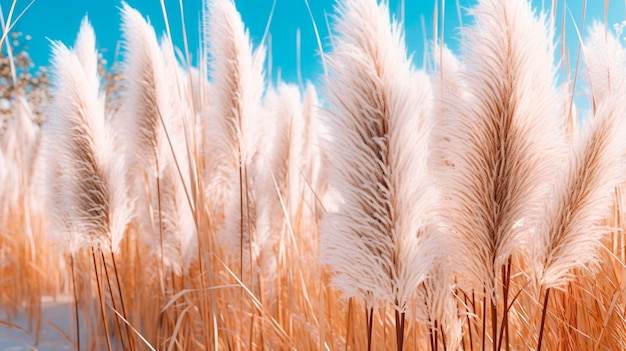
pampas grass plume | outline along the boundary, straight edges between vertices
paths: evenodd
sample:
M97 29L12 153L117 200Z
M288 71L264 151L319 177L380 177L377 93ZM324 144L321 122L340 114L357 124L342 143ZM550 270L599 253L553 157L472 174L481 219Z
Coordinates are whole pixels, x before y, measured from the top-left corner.
M163 262L165 267L180 275L186 272L195 255L197 240L197 232L194 216L194 203L191 193L191 173L193 168L190 160L191 146L194 140L194 125L192 109L193 97L189 92L185 77L174 56L174 49L169 37L163 36L160 46L153 28L139 13L124 3L122 9L124 37L126 41L127 57L124 67L126 94L123 101L126 129L130 132L127 136L127 156L143 167L134 169L137 196L143 199L140 210L146 212L142 228L151 234L146 239L152 250ZM150 188L150 193L144 193L145 183Z
M444 155L455 167L442 180L444 226L452 238L453 260L461 287L481 292L485 289L495 303L495 287L501 268L512 255L522 249L529 231L541 214L540 209L549 184L559 166L559 160L565 149L564 138L559 128L559 114L560 102L554 84L552 30L548 28L544 17L536 19L528 2L523 0L502 1L496 0L482 0L470 11L476 18L476 24L464 30L464 69L460 74L467 87L467 98L458 100L457 94L448 94L448 105L454 105L453 114L446 117L445 122L450 127L439 131L446 139Z
M600 225L614 200L613 191L624 180L626 147L626 120L623 116L623 112L626 108L624 97L626 93L626 72L623 65L625 56L624 50L613 35L605 32L603 27L597 24L590 30L591 34L585 46L585 53L589 68L589 77L596 106L594 115L576 136L568 157L568 162L561 175L553 185L553 193L544 206L545 218L538 230L539 237L536 258L539 264L538 275L540 284L545 288L563 288L573 277L574 269L587 267L597 262L602 236L614 230Z
M205 45L210 56L210 69L214 106L214 112L211 118L211 127L207 131L207 153L209 157L208 172L210 197L216 204L228 202L228 194L232 187L232 181L238 177L239 166L251 164L257 148L259 122L256 118L263 91L263 63L265 56L264 48L260 47L253 52L249 37L232 0L207 0L205 34L206 40Z
M338 210L327 214L322 222L322 257L334 273L333 284L347 297L356 297L371 307L390 305L402 313L408 300L413 296L418 285L429 273L435 252L429 245L428 215L434 200L427 169L429 114L432 101L429 78L423 73L413 73L398 24L390 21L387 4L377 5L375 0L348 0L339 4L338 11L340 18L335 27L339 35L334 38L333 50L328 59L331 69L326 84L330 109L327 119L329 130L329 182L341 198Z
M131 216L131 202L127 196L124 163L115 155L117 142L115 132L105 121L104 96L99 88L99 78L97 72L97 55L93 30L88 22L84 19L73 51L59 43L53 43L53 61L56 88L53 94L49 120L46 126L47 159L53 161L47 164L50 183L50 207L52 212L53 236L69 253L74 254L81 248L87 247L116 252Z
M216 220L218 238L229 257L234 261L238 261L242 270L257 264L257 259L263 252L269 235L263 223L262 217L264 194L258 191L267 187L267 171L262 162L263 156L259 152L264 134L260 105L264 85L263 66L265 55L265 48L261 45L253 52L252 43L232 0L208 0L205 34L207 40L205 44L211 60L212 91L215 104L207 137L206 150L208 156L207 187L206 191Z

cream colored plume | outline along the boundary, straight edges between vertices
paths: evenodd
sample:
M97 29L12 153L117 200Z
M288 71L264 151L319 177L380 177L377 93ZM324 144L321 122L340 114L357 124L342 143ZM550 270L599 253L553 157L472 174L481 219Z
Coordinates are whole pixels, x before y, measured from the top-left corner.
M463 67L459 74L466 89L465 98L461 99L453 92L445 97L448 114L444 121L449 127L437 133L446 140L440 153L455 167L439 180L443 196L441 205L442 223L452 250L452 263L462 288L481 292L485 289L494 302L501 268L513 254L522 250L527 240L535 240L530 236L542 212L542 205L552 181L561 167L565 146L564 136L560 129L560 99L555 87L554 46L552 42L552 30L543 16L537 18L526 0L481 0L471 11L477 24L463 30L464 45Z
M49 204L51 212L52 236L65 251L74 254L81 248L95 248L105 251L117 251L132 213L125 182L125 166L116 149L119 141L114 128L105 121L104 96L100 89L100 79L97 72L97 53L95 49L95 36L89 23L84 20L73 51L59 43L53 43L53 60L55 88L48 114L48 122L45 126L45 147L49 185Z
M534 257L538 265L536 273L540 283L545 288L563 288L574 276L574 269L587 267L597 262L602 236L609 233L614 229L601 226L602 220L606 218L613 203L615 188L624 181L626 146L626 119L623 114L626 109L626 85L625 52L618 40L611 34L604 31L604 27L597 24L591 29L591 35L585 43L585 55L589 69L589 77L594 103L594 113L576 136L568 157L568 162L554 182L553 191L543 207L545 216L538 229Z
M134 9L123 3L122 11L124 36L126 52L123 70L125 79L121 113L127 134L126 154L136 167L132 169L138 201L138 210L144 213L142 227L149 235L145 238L155 255L163 261L167 269L171 269L177 274L184 274L196 256L197 232L194 216L195 207L192 194L191 183L195 173L191 157L195 135L195 123L193 117L193 96L190 92L185 72L180 67L175 57L174 48L169 37L164 36L160 44L152 26Z
M256 267L259 256L272 254L265 251L270 233L259 228L264 227L262 212L265 199L258 189L266 189L267 169L260 160L264 157L258 153L264 136L262 115L260 105L264 85L263 68L265 53L263 45L253 52L249 37L232 0L208 0L205 31L207 51L210 57L210 72L212 79L213 114L209 117L211 127L207 131L206 141L207 165L207 193L218 230L218 239L233 262L239 262L242 270L249 270L248 267Z
M429 129L432 98L430 80L424 73L414 71L407 56L403 36L397 23L390 20L388 7L373 0L348 0L340 3L338 9L339 16L331 54L327 57L330 69L326 84L329 109L326 119L328 130L329 184L340 197L337 210L329 213L322 219L322 258L333 273L333 284L347 297L358 297L369 306L388 305L403 313L408 300L415 295L417 286L428 276L437 253L431 241L430 215L435 199L427 166Z

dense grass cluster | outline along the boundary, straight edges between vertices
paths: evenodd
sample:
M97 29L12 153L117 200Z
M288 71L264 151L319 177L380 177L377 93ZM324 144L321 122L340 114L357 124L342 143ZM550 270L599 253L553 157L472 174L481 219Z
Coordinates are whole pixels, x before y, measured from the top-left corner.
M26 310L34 339L39 337L42 298L72 297L74 327L66 338L76 349L173 350L229 349L360 350L620 350L626 345L626 248L622 220L622 185L626 179L626 51L620 40L600 23L590 28L581 47L581 75L589 85L591 110L580 124L573 97L576 80L556 80L554 13L536 14L526 0L481 0L470 11L476 23L462 30L462 55L456 56L441 43L432 46L431 71L417 70L406 53L402 25L391 18L387 5L373 0L338 0L330 51L322 55L326 69L321 98L313 85L268 84L264 76L265 43L254 48L232 0L207 0L203 31L204 44L198 68L180 60L168 35L159 36L140 13L124 4L122 8L123 53L115 74L101 68L94 31L85 19L72 48L53 42L51 69L33 75L16 34L9 56L0 56L0 252L0 308L10 320Z

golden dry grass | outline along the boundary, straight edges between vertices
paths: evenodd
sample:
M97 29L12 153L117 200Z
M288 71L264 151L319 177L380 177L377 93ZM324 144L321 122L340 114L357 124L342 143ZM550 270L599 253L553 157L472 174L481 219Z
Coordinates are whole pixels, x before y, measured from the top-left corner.
M130 350L397 350L399 324L404 350L536 350L541 333L543 350L621 350L626 344L626 249L623 178L597 197L613 204L598 216L603 220L587 223L578 233L605 231L593 238L588 260L568 266L565 278L559 276L544 306L545 289L531 249L513 245L502 258L481 257L484 279L449 268L467 261L454 255L479 255L475 250L451 255L444 249L436 265L406 296L401 307L388 300L375 306L358 294L346 298L346 286L332 283L338 269L322 257L319 249L337 234L321 226L328 213L342 211L343 200L330 185L337 167L326 136L343 137L327 118L340 118L343 112L358 120L372 111L358 108L359 92L372 102L395 86L382 84L375 75L362 78L362 71L346 72L363 56L353 57L350 48L330 53L331 69L325 78L332 86L340 73L353 88L333 86L334 98L318 100L314 87L298 93L296 87L261 87L262 51L254 51L230 0L210 2L225 13L215 33L223 35L212 53L226 56L214 66L210 81L179 68L167 72L167 45L147 35L150 53L140 56L127 47L126 62L145 60L118 75L100 71L108 80L99 88L107 90L106 121L111 124L130 113L152 119L150 140L136 140L156 158L146 167L119 175L133 184L127 195L142 205L127 225L117 251L89 244L72 253L49 238L52 203L42 205L47 181L40 170L41 115L51 96L45 75L18 83L11 92L0 90L11 108L0 111L7 124L0 138L0 309L7 318L0 326L13 327L12 319L21 314L28 314L30 334L37 340L42 323L41 302L44 297L73 296L77 326L68 331L68 343L85 350L121 349ZM501 99L521 95L527 115L536 99L523 97L536 92L514 79L497 86L481 71L459 74L468 60L442 56L443 48L432 58L442 70L431 73L433 128L458 128L448 115L453 112L471 119L474 109L454 110L473 104L467 100L467 85L480 84L502 94ZM188 251L176 248L182 265L164 261L164 241L164 218L173 214L165 202L168 181L191 211L193 243ZM462 148L452 158L445 148L455 144L455 134L435 132L431 142L445 147L432 150L437 168L453 172L468 155ZM581 124L573 107L556 113L556 127L568 143L582 135L594 135L586 121ZM600 101L592 119L608 113L615 120L624 118L619 100L625 98L612 81L613 102L607 107ZM349 229L379 224L383 220L365 209L362 217L341 214L354 222ZM364 262L347 249L342 260L358 265L381 259L372 249ZM483 109L502 116L506 103L484 101ZM374 81L383 93L349 82L356 77ZM569 106L572 93L562 93L552 107ZM455 212L433 215L433 221L454 220ZM531 230L516 233L524 242L532 240ZM9 82L13 71L1 67L0 75ZM354 109L345 108L346 96L353 93ZM614 138L590 146L599 147L598 156ZM145 106L129 97L128 89L141 96ZM439 211L454 210L443 197ZM615 72L626 67L608 67L609 77L617 77ZM363 45L374 52L378 37ZM336 36L359 28L342 26ZM585 170L576 184L584 189ZM252 141L260 130L268 138ZM601 173L612 169L610 164L596 169ZM389 133L379 134L374 142L387 138ZM460 193L469 182L455 185ZM162 173L166 161L172 174ZM354 179L365 179L353 168ZM185 122L173 127L176 116ZM397 311L407 319L400 325ZM485 81L464 80L472 75ZM490 140L496 148L499 142L494 135ZM353 0L351 7L368 2ZM261 97L258 89L272 90ZM377 53L371 61L379 68ZM359 287L365 297L372 291ZM505 4L486 0L482 4ZM616 162L626 163L621 154ZM382 109L391 116L393 109Z

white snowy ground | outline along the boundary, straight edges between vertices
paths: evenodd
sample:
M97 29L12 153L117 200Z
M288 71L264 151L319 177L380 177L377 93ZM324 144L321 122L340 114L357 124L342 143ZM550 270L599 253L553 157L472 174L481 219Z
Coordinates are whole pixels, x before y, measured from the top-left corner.
M17 317L9 321L4 310L0 310L0 350L5 351L28 351L33 350L46 351L72 350L76 347L72 344L74 324L73 317L73 305L70 299L65 298L57 298L57 300L45 299L42 303L42 321L41 330L38 344L35 339L35 335L28 330L28 322L27 317L24 313L20 313Z

